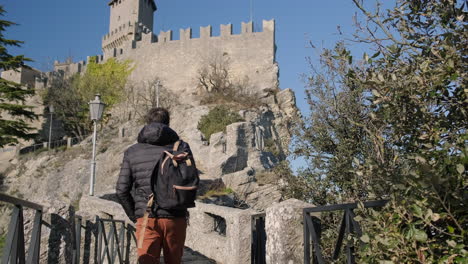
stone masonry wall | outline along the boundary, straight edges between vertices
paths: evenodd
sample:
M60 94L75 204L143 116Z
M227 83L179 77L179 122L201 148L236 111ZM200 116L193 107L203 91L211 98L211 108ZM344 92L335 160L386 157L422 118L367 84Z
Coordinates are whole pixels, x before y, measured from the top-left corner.
M205 66L217 57L229 56L229 67L233 75L240 80L248 79L249 86L257 89L256 93L265 88L276 88L278 69L275 60L274 21L263 21L263 32L253 32L253 23L243 23L241 35L232 35L232 25L221 25L221 35L216 37L211 36L211 26L201 28L200 38L191 39L191 29L181 30L180 40L172 40L172 31L160 32L157 43L152 42L152 32L142 36L142 40L136 43L136 49L124 48L124 53L116 58L129 59L134 61L136 67L129 79L130 82L152 81L156 77L160 79L164 86L181 94L181 99L190 99L191 95L197 92L197 74L201 67Z
M252 89L252 93L260 93L264 88L276 89L278 85L278 67L275 61L275 24L274 20L267 21L263 20L263 32L253 32L253 22L242 23L241 34L237 35L232 34L232 24L221 25L220 36L212 36L212 26L200 27L200 38L192 38L192 28L180 29L180 40L172 40L172 31L162 32L156 37L151 31L141 32L141 41L128 41L116 50L107 51L102 55L97 56L97 62L102 62L112 57L122 60L131 60L136 67L129 78L129 83L140 85L156 79L160 79L165 87L180 94L180 98L184 103L193 101L193 96L197 91L197 75L200 69L219 57L227 57L229 62L229 69L235 79L247 82L248 87ZM67 65L69 70L68 74L85 71L86 65L92 57L87 57L87 63L83 61Z

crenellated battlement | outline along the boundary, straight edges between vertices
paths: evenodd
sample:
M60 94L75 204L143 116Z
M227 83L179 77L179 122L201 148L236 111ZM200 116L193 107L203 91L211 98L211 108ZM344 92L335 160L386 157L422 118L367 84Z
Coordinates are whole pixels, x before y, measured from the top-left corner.
M67 58L64 62L57 61L54 61L54 72L60 73L61 74L66 77L69 77L74 74L78 73L82 73L86 71L86 67L93 59L96 63L100 63L104 61L104 55L96 55L94 56L87 56L86 60L82 60L77 62L72 62L71 58Z
M274 33L275 29L275 20L263 20L262 31L258 32L254 32L254 26L253 22L242 22L241 27L241 34L233 34L233 24L220 24L220 37L239 36L243 36L253 34ZM192 32L193 34L192 28L180 29L180 41L186 41L192 39L205 39L213 37L219 37L212 35L212 27L213 26L209 25L204 27L200 27L199 32L199 38L192 38ZM162 42L177 41L172 39L173 33L172 29L168 31L161 31L158 36L156 42Z
M142 59L153 57L153 54L166 53L172 54L177 46L177 53L186 54L192 54L207 53L206 58L210 53L215 53L213 49L233 49L229 47L242 47L246 50L263 50L266 58L274 64L275 20L262 20L262 31L255 32L253 22L241 22L241 29L239 34L233 34L233 24L221 24L219 27L219 35L213 36L213 29L211 25L200 27L198 37L194 37L192 28L179 29L179 39L174 39L173 30L163 31L156 35L142 24L128 22L123 24L102 38L103 50L103 55L92 56L88 56L85 61L73 62L69 58L64 62L55 61L54 66L55 71L60 72L66 76L70 76L77 73L85 72L87 66L93 58L97 63L101 63L112 57L139 61ZM233 52L236 53L241 50Z
M177 43L179 42L186 43L192 40L202 40L209 41L210 38L216 39L220 38L225 39L232 37L239 38L265 34L271 34L274 42L275 20L262 20L262 31L255 32L253 22L242 22L240 34L233 34L233 24L221 24L220 27L219 36L213 36L212 32L213 32L211 25L199 28L199 37L194 38L192 28L180 29L179 32L179 40L175 40L173 37L174 35L172 30L165 31L161 31L157 36L142 24L137 25L129 22L124 24L108 34L104 36L102 41L103 45L103 51L105 55L105 59L112 57L118 57L131 51L151 44L156 45L164 43Z

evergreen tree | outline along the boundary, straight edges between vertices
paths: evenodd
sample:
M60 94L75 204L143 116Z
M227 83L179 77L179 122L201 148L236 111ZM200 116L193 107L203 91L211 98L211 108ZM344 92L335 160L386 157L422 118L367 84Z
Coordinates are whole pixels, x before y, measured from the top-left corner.
M0 147L13 143L17 143L19 139L31 139L35 135L28 132L32 129L25 121L25 119L33 119L37 118L31 106L24 105L25 99L30 96L34 95L34 90L27 87L23 87L19 84L0 78ZM23 43L22 41L6 39L3 32L9 27L16 24L16 23L0 19L0 71L13 70L23 67L27 67L24 63L31 60L22 55L14 56L8 53L7 46L13 46L19 47ZM3 16L5 12L3 6L0 6L0 16Z

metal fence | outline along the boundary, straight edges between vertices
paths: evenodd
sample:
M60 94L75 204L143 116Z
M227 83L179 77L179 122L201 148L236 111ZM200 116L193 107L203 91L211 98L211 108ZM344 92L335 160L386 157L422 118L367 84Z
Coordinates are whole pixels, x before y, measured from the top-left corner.
M132 225L127 225L124 221L120 220L106 219L97 218L98 228L98 264L105 263L113 264L116 260L120 263L129 263L130 249L132 238L136 245L137 242L135 234L135 230ZM109 223L108 232L106 230L106 223ZM118 224L121 228L116 228Z
M39 263L40 242L42 222L42 211L43 209L41 205L5 195L0 193L0 201L14 205L12 216L9 224L5 247L4 246L1 263L5 264L12 263L25 263L32 264ZM28 249L28 254L26 257L24 229L24 222L23 213L24 207L25 207L35 210L35 214L33 222L33 227L30 241Z
M71 229L71 235L72 255L71 264L88 263L95 263L100 264L104 263L113 264L115 263L126 264L130 263L130 251L132 244L136 246L135 228L131 225L127 224L122 220L96 218L95 224L88 220L84 226L83 221L81 216L73 216L69 225ZM13 197L0 193L0 201L13 205L13 213L8 228L8 233L0 264L38 264L40 259L41 235L42 224L48 225L42 222L43 208L41 205ZM24 223L26 222L23 216L24 207L35 210L32 232L30 238L29 246L26 251L25 245L28 238L25 235ZM84 243L82 243L82 233L85 232ZM94 237L94 249L90 248ZM94 260L91 261L91 255L94 255Z
M303 208L304 226L304 264L310 264L312 259L314 263L324 264L325 262L321 247L321 223L319 219L309 214L311 213L337 211L344 211L335 248L333 252L332 260L335 261L339 258L343 242L343 240L351 234L354 234L358 236L362 236L362 231L359 223L354 220L355 215L353 210L358 207L358 203L351 203L347 204L342 204L308 208ZM353 244L349 239L346 245L346 263L351 264L355 263L355 258L354 253L355 249ZM378 201L363 202L364 208L369 208L382 207L388 202L385 200ZM310 240L310 239L312 239L312 244Z
M137 241L135 234L135 229L132 225L126 224L124 220L106 219L96 217L96 221L94 224L82 226L82 216L77 216L74 218L73 239L74 237L72 263L77 264L81 262L89 262L90 255L81 254L82 240L82 230L85 229L87 233L91 230L97 231L95 239L95 250L94 263L100 264L105 263L112 264L116 263L125 264L130 263L130 251L132 243L136 246ZM84 248L90 249L91 239L85 239ZM86 257L87 261L83 261Z
M48 142L44 142L42 143L36 144L22 148L19 150L19 154L22 155L44 149L48 148ZM68 146L68 141L69 139L61 139L63 140L58 140L50 142L50 149L53 149L58 148L64 146ZM83 136L85 137L75 137L70 139L70 147L71 146L76 145L83 141L87 136Z
M252 228L251 261L252 264L266 264L266 240L267 238L265 228L265 218L266 214L264 213L262 214L258 214L252 215Z

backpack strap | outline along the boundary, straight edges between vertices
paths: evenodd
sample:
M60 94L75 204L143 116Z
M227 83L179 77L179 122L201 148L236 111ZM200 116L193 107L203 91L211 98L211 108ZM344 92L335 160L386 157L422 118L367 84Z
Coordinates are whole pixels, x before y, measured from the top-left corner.
M149 213L150 212L153 205L154 200L154 196L155 195L151 194L148 201L146 210L143 217L143 221L139 235L139 237L137 245L140 250L143 246L144 236L148 221Z
M173 148L174 153L176 151L177 151L181 143L181 140L179 140L175 142Z

